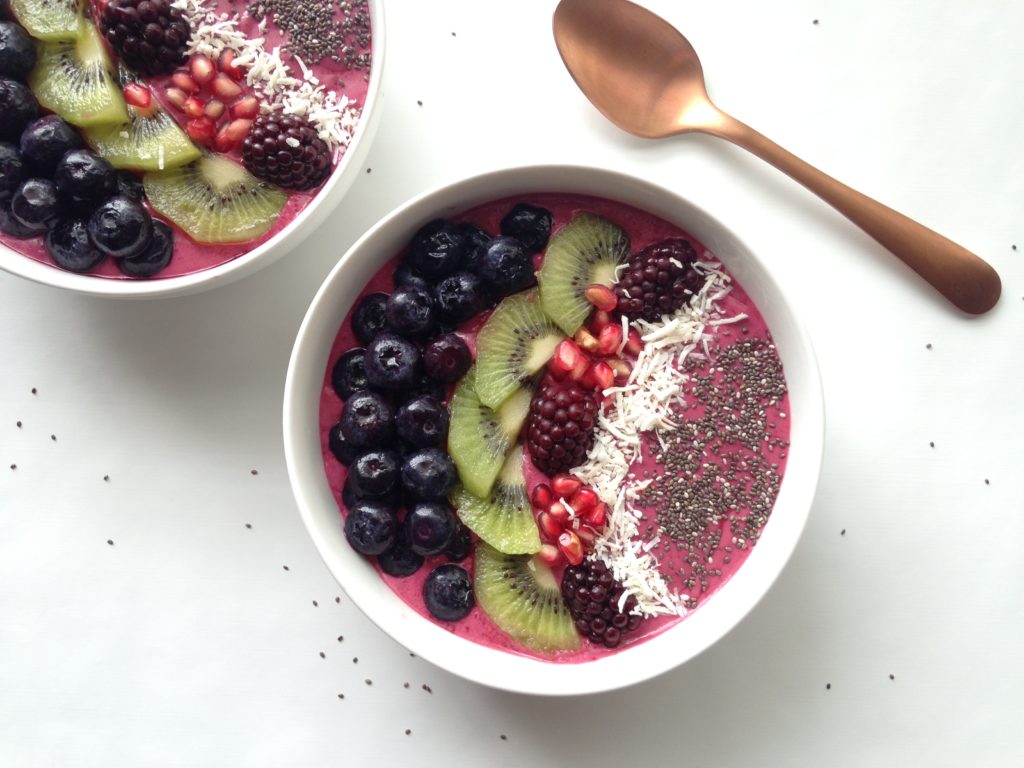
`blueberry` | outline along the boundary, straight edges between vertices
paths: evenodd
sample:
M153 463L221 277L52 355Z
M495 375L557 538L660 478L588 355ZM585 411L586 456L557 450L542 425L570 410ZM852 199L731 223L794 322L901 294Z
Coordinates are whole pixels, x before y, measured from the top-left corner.
M436 447L428 447L411 452L404 458L401 469L401 479L403 487L417 498L431 500L443 498L455 484L457 475L454 463L444 450Z
M0 23L0 76L23 81L35 65L37 56L36 50L29 36L22 27L15 23L5 21Z
M431 283L426 279L415 274L408 263L403 262L396 267L393 273L393 283L396 288L409 285L419 287L430 292L432 288Z
M383 571L390 576L405 578L413 574L424 564L424 557L414 552L409 545L407 534L404 526L398 526L394 542L387 551L378 556L377 561Z
M405 527L412 550L424 556L431 556L441 553L448 545L457 528L458 521L452 508L446 501L421 501L412 506L406 513Z
M92 208L112 195L117 191L115 172L110 163L93 152L83 149L74 149L65 153L57 163L54 178L60 193L66 202L73 206Z
M45 246L48 253L57 265L66 270L77 272L86 272L98 266L107 256L90 241L86 220L79 218L66 218L59 220L45 235Z
M10 79L0 78L0 140L7 141L17 141L26 125L38 115L39 107L35 97L29 88L23 84Z
M41 176L52 177L62 156L70 150L82 147L83 143L79 132L58 115L46 115L30 122L25 128L20 137L20 151L25 162L32 168L34 173Z
M163 221L154 219L152 223L152 236L149 244L142 253L136 256L118 259L117 263L122 272L133 277L152 277L167 267L173 255L174 245L174 237L172 228Z
M474 607L475 601L471 579L467 571L460 566L450 563L446 563L435 568L428 576L424 583L423 592L424 602L430 614L441 621L457 621L466 617Z
M515 238L502 235L493 239L481 263L480 275L487 287L497 296L506 296L524 289L536 283L531 253Z
M378 392L362 391L353 394L344 404L341 420L341 429L346 441L357 449L367 449L384 445L393 438L394 426L394 416L392 406Z
M456 269L462 260L465 243L457 225L446 220L438 219L426 224L414 235L406 259L413 272L421 277L435 279L443 276Z
M32 230L38 235L54 224L64 211L55 184L48 179L30 178L23 182L12 197L10 206L13 217L24 227Z
M38 233L35 228L26 226L17 220L12 214L8 203L4 203L0 205L0 231L15 238L24 239L35 237Z
M394 542L398 525L395 507L379 501L366 499L358 501L350 507L345 518L344 531L347 540L356 551L364 555L378 555L388 550Z
M500 223L500 231L502 235L510 236L519 240L530 254L536 253L543 250L547 244L550 235L552 224L552 215L547 209L525 203L518 203L503 217Z
M394 451L386 449L373 449L359 456L349 467L349 478L357 495L361 497L378 497L387 494L397 486L399 479L399 457Z
M328 447L331 452L340 463L348 467L358 454L358 449L348 442L343 433L340 420L328 431Z
M372 386L393 390L411 389L418 381L420 374L420 354L418 348L410 341L392 333L381 333L368 344L365 353L365 367L367 378Z
M370 388L365 369L365 349L361 347L355 347L342 354L338 359L332 369L331 378L332 387L339 397L347 400L354 392Z
M116 258L129 258L141 254L149 244L153 231L152 217L140 202L120 195L114 195L108 199L93 212L89 219L89 234L96 246L108 254Z
M2 142L0 146L0 202L8 202L25 177L25 170L24 163L17 148L12 143Z
M118 170L115 175L116 192L121 195L141 202L145 195L143 183L137 175L127 170Z
M359 300L352 318L352 328L356 337L363 346L367 345L379 334L387 328L387 320L385 312L388 298L387 293L370 293Z
M485 294L482 280L475 274L468 271L459 271L441 279L437 284L434 290L435 304L441 317L450 322L457 325L473 317L483 309L485 304Z
M476 225L468 222L462 222L457 225L465 241L461 268L474 273L478 273L483 257L492 239L492 235Z
M386 317L389 328L399 334L408 338L416 338L429 335L435 326L436 320L433 296L428 290L415 286L406 285L396 289L388 299L386 306Z
M395 488L381 496L367 496L358 492L353 484L351 476L348 476L343 484L341 494L342 502L346 509L350 509L360 501L365 499L385 504L397 510L404 504L403 496L400 488Z
M423 365L427 375L439 382L451 383L457 381L463 377L472 365L472 356L468 346L462 338L456 334L447 334L434 340L425 346L423 353Z
M448 545L445 549L443 553L451 562L460 562L466 558L472 552L473 544L470 531L467 526L460 522Z
M417 447L443 446L447 438L449 421L449 411L437 400L428 396L419 396L400 406L396 415L396 432L399 438L411 445Z
M444 402L446 398L446 389L444 384L433 379L424 373L414 385L407 395L407 400L411 400L421 396L428 396L440 402Z

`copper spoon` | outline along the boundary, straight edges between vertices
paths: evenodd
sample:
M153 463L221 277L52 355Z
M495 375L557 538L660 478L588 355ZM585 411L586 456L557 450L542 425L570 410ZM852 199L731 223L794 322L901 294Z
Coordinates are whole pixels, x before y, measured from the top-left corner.
M933 231L824 174L743 123L717 109L707 95L701 64L694 49L681 33L663 19L628 0L561 0L553 16L553 31L558 50L571 75L588 99L614 124L631 133L648 138L660 138L687 132L702 132L728 140L768 162L823 199L904 262L962 311L973 314L985 313L997 303L1002 288L996 270L980 258Z

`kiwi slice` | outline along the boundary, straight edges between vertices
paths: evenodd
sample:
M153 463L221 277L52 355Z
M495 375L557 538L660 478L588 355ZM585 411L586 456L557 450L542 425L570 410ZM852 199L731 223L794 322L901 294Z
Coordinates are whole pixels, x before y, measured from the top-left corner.
M534 374L545 365L564 335L542 310L537 292L533 289L507 297L499 304L478 333L475 384L476 391L482 403L491 408L496 408Z
M83 127L107 124L124 124L129 120L122 92L112 78L112 66L99 34L93 24L83 19L80 37L76 40L52 42L43 42L39 47L37 63L28 77L28 84L42 106L57 113L70 123Z
M450 403L450 421L448 439L448 451L457 468L461 482L470 494L483 499L488 496L510 449L517 437L527 416L532 393L529 389L519 388L495 410L482 404L474 388L475 368L471 368L456 387Z
M124 125L97 126L84 130L85 139L96 153L103 157L116 168L143 170L161 170L181 166L198 159L202 154L169 114L159 106L154 98L151 109L144 111L127 104L129 122ZM118 80L122 87L130 83L139 82L135 74L122 65L118 68Z
M475 594L478 605L499 628L520 644L540 653L549 655L561 651L576 650L580 645L580 639L568 606L564 602L558 583L549 568L534 556L502 554L483 541L478 541L474 557Z
M273 185L252 176L241 165L221 155L207 154L187 165L162 171L152 171L145 174L143 180L146 196L154 209L172 221L196 241L204 243L237 243L249 241L266 233L276 220L287 200L287 196Z
M527 497L522 446L516 446L509 454L502 467L498 478L490 494L482 499L463 488L457 492L453 501L459 517L467 527L498 551L508 554L532 554L540 549L541 544L531 505Z
M80 37L82 21L82 0L9 0L9 6L12 14L32 37L46 41L76 40Z
M615 268L630 256L630 241L624 230L613 222L592 213L583 212L579 214L551 236L537 277L543 311L568 335L572 336L586 320L593 308L583 294L588 285L599 284L610 286L615 282Z

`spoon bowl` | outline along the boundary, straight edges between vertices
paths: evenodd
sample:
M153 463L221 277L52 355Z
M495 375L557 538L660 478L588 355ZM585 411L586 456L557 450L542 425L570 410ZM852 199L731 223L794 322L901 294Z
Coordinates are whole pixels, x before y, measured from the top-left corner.
M645 138L662 138L686 132L702 132L728 140L762 158L822 198L906 264L962 311L972 314L986 313L997 303L1002 289L999 276L989 264L952 241L832 178L786 150L753 129L717 108L708 96L700 60L688 40L667 21L628 0L561 0L553 16L553 31L558 51L577 85L601 113L623 130Z

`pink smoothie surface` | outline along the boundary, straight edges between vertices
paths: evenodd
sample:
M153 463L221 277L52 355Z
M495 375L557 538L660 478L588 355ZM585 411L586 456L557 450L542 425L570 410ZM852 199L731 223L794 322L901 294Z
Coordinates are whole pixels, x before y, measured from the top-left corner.
M285 206L271 228L259 238L240 243L214 244L194 241L171 221L153 211L153 215L166 221L174 232L174 254L168 266L154 277L143 279L156 280L182 276L203 271L223 264L247 253L273 238L290 224L306 206L312 202L328 180L311 190L282 190L289 196ZM344 63L326 58L318 63L305 62L310 70L327 89L347 96L354 106L361 109L368 91L368 70L349 69ZM258 31L258 21L245 12L244 6L231 0L219 0L206 5L218 13L239 13L238 28L252 39L263 37L268 51L278 46L286 48L287 41L272 19L268 18L265 32ZM46 250L42 236L20 240L0 231L0 243L19 253L60 270ZM150 77L147 82L165 110L184 129L189 117L168 102L164 94L170 83L170 76ZM102 278L132 280L141 279L125 275L111 258L107 258L97 267L86 274ZM301 69L283 50L282 57L295 76L300 76ZM237 162L241 162L240 148L225 154ZM238 99L253 94L243 79L243 93ZM342 156L339 152L334 164Z
M425 618L470 641L495 649L554 662L588 662L622 650L652 637L681 622L708 599L741 567L755 541L745 541L737 547L731 521L725 516L713 526L722 544L713 551L710 561L703 564L704 584L698 578L691 588L680 583L679 571L688 569L685 552L673 547L666 536L654 549L661 573L669 577L677 593L690 597L686 616L669 615L644 619L635 631L625 634L617 649L608 649L581 637L580 650L545 657L512 641L477 605L461 622L442 622L428 614L421 593L430 570L447 561L443 554L431 558L412 576L400 579L376 570L396 595ZM687 237L700 255L708 251L689 234L661 219L622 203L584 195L544 193L492 201L450 218L456 222L472 222L493 235L499 232L499 221L515 203L524 202L547 208L553 215L552 233L582 211L591 212L615 222L628 233L633 253L652 243L668 238ZM325 476L343 517L346 509L341 497L348 470L331 452L327 442L330 430L340 419L343 403L331 386L331 372L340 355L359 344L352 330L351 321L357 299L338 332L328 358L320 400L319 424ZM770 338L766 323L743 288L733 281L731 292L717 304L723 318L745 313L748 318L713 330L723 346L741 340ZM780 477L784 469L786 456L768 443L788 440L788 418L769 419L761 452L774 454L771 459ZM360 295L376 292L391 293L393 271L405 254L404 250L387 261L367 284ZM637 479L663 471L658 461L661 452L653 438L645 448L644 459L631 468ZM474 349L475 333L485 318L479 315L458 330ZM526 476L528 491L548 478L531 464L527 451ZM656 527L657 508L645 509L645 517L640 526L641 538L651 538L656 532L646 532L647 526ZM687 391L687 406L697 418L703 406ZM784 396L771 412L786 412L789 403ZM472 555L460 564L472 573ZM710 373L711 381L719 380L721 373ZM555 577L560 581L562 568L554 569ZM709 345L713 361L716 342Z

